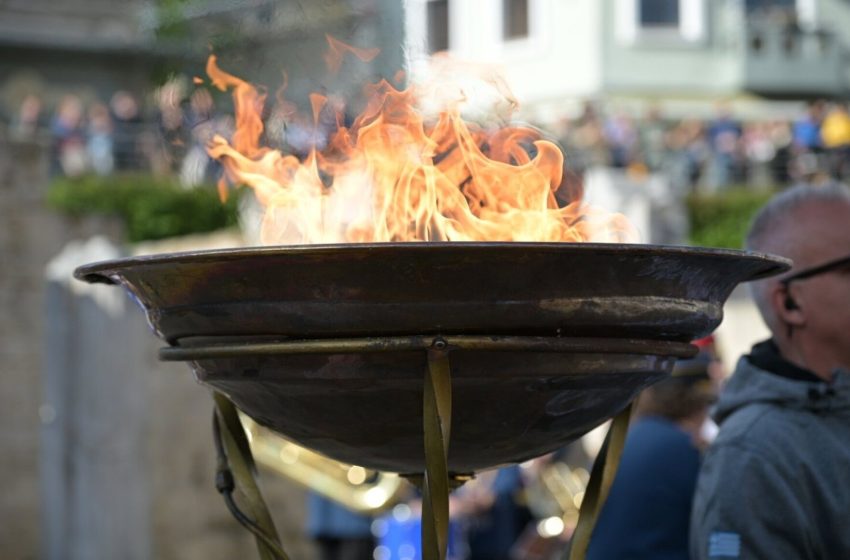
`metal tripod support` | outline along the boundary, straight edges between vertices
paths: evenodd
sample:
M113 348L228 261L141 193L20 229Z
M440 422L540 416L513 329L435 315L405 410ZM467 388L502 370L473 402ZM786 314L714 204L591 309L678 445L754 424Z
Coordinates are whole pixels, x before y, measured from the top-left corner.
M445 340L438 338L427 352L428 363L423 391L423 419L425 464L425 475L423 485L423 502L421 538L423 558L438 560L445 560L448 546L449 500L448 450L450 441L452 396L451 391L451 377L447 344Z
M425 464L424 476L408 476L423 492L422 547L424 560L445 560L447 552L450 490L463 482L465 477L448 473L448 456L451 432L452 384L449 354L452 349L485 350L524 350L540 352L592 352L631 353L690 357L694 352L693 347L683 343L627 339L527 337L453 336L450 340L439 336L413 336L327 340L296 340L280 342L161 348L160 359L167 361L185 361L257 355L331 353L361 353L424 350L427 356L423 387L423 433ZM217 429L221 431L220 444L224 448L225 465L220 464L217 485L227 501L235 486L241 490L253 518L246 516L229 499L228 506L240 522L255 534L262 560L288 559L280 544L275 528L254 478L253 460L236 408L225 396L216 393ZM581 508L568 560L584 560L594 525L615 476L626 435L631 409L630 405L615 417L599 455L595 462ZM232 469L229 491L225 473Z
M596 457L580 508L578 521L572 538L569 552L564 560L584 560L586 555L594 527L613 483L619 465L632 412L631 402L627 407L616 416L612 422L607 433L602 447Z

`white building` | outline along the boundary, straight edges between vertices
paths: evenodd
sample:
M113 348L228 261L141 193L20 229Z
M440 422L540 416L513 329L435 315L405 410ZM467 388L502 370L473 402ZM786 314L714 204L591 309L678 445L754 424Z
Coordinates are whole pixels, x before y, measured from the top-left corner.
M499 65L516 95L543 121L547 112L566 110L578 100L602 97L630 101L664 100L668 106L709 108L720 97L745 105L751 100L845 96L850 86L850 70L843 56L850 41L850 4L841 0L406 0L406 40L409 59L444 49L462 59Z

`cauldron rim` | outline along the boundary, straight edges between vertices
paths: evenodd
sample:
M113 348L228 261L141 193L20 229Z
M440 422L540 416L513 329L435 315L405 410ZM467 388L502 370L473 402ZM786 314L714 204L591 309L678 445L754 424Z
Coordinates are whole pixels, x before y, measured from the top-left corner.
M571 252L587 252L652 256L660 253L671 255L679 254L739 260L743 257L773 263L773 267L767 268L744 280L749 281L771 276L789 270L792 264L790 259L773 254L735 249L653 244L604 243L584 242L475 242L453 241L449 242L406 242L286 245L258 246L173 252L127 257L91 263L78 267L74 272L74 277L85 282L115 284L113 279L104 274L138 266L193 262L198 263L268 256L295 255L318 255L357 251L372 253L403 251L407 253L419 251L425 252L442 251L522 251L532 249L536 251L561 251L568 247Z

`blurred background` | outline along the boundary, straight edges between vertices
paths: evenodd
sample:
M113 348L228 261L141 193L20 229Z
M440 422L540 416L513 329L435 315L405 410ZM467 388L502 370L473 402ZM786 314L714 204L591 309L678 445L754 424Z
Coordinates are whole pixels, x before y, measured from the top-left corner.
M0 503L0 558L227 558L254 554L251 539L231 518L213 488L214 460L209 432L210 396L195 385L186 366L156 362L157 342L132 302L116 290L86 287L69 279L76 264L119 256L252 243L251 202L237 196L221 205L214 185L222 172L203 148L213 135L233 133L231 98L209 86L204 69L208 54L215 51L223 68L275 92L286 81L286 101L307 110L309 91L330 93L354 108L362 102L362 85L403 71L414 81L430 53L446 51L463 60L496 65L521 103L517 118L538 127L562 145L572 181L583 182L588 200L630 216L645 242L739 248L750 216L771 194L790 185L848 179L850 143L850 4L844 0L367 0L26 0L1 0L0 5L0 354L0 478L6 483ZM364 539L379 547L375 560L415 557L406 541L388 529L409 518L411 505L398 499L380 504L389 511L330 522L322 498L269 468L262 477L285 542L296 558L319 558L323 538ZM527 526L542 540L561 533L545 525L546 499L515 490L538 472L531 468L484 479L458 503L458 558L468 557L472 534L503 494L525 506L508 514L515 541L527 540L522 558L535 558ZM716 335L717 358L727 372L738 355L766 333L744 290L737 291L727 306L725 321ZM300 155L324 141L327 133L296 116L266 113L266 143ZM382 50L371 62L346 63L331 80L325 69L326 33L359 47ZM591 446L566 452L571 470L561 478L571 497L579 495ZM354 488L377 480L345 466L340 471Z

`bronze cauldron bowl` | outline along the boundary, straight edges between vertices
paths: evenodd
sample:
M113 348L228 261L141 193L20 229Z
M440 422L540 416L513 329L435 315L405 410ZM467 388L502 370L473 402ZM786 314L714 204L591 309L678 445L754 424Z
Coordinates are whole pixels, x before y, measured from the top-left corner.
M337 460L379 470L407 473L423 472L423 378L429 349L438 348L450 357L453 418L448 456L448 472L464 473L523 460L549 452L577 438L623 409L640 389L669 374L676 359L694 354L690 341L712 331L721 321L724 301L738 283L787 270L789 261L772 256L727 250L639 245L541 243L401 243L253 248L139 257L83 266L74 273L81 280L123 285L143 308L154 331L170 345L161 351L161 358L190 361L198 380L227 395L238 407L262 425Z

